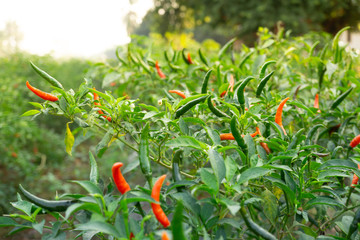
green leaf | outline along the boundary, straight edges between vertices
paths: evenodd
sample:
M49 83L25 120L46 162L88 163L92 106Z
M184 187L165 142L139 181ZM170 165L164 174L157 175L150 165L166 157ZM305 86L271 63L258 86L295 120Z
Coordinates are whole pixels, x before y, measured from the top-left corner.
M74 121L75 119L75 121L80 127L85 128L90 127L88 123L85 122L85 121L78 117L75 117Z
M173 237L174 240L186 240L186 239L183 227L183 205L182 201L178 201L177 204L173 218L173 219L171 222Z
M142 202L157 203L152 197L147 194L144 193L139 191L130 191L126 196L126 201L127 203L136 202Z
M69 207L68 208L65 213L65 219L67 219L74 213L80 210L86 210L92 212L93 212L101 214L101 210L98 204L86 202L82 202L84 203L76 203L72 205Z
M181 136L167 142L166 145L168 147L175 148L186 147L190 147L201 150L206 149L208 149L208 145L207 144L200 141L199 141L193 137L189 136Z
M303 104L297 101L287 101L287 104L296 106L305 110L306 110L309 115L310 116L314 116L314 112L309 108Z
M96 231L111 235L112 236L118 238L122 237L121 236L119 232L117 231L115 227L108 223L99 221L91 221L84 224L77 225L75 230L90 231Z
M91 169L90 172L90 181L95 184L97 185L99 181L99 173L96 161L94 157L90 151L89 152L89 157Z
M324 196L321 196L314 198L308 201L305 205L305 209L309 209L315 205L325 205L332 206L343 207L345 206L341 203L329 197Z
M71 157L72 155L72 148L75 140L73 135L69 127L69 124L73 122L68 122L66 125L66 130L65 141L66 151Z
M358 169L358 166L353 162L349 160L339 159L331 159L327 161L320 166L319 169L320 170L328 168L338 167L348 169Z
M272 192L267 189L261 193L261 197L263 200L262 204L261 204L263 208L265 216L269 219L273 226L277 225L276 224L276 220L278 213L278 205L277 200L275 196Z
M226 175L225 177L227 181L228 182L232 181L231 180L234 176L237 170L237 165L236 161L232 158L228 156L227 156L224 161L226 170Z
M4 227L17 226L21 226L21 224L19 224L12 219L12 218L0 216L0 227Z
M200 215L200 208L201 208L197 202L197 200L187 191L183 191L185 192L178 192L172 195L177 201L182 201L182 202L184 205L184 207L196 215Z
M100 141L96 147L96 155L99 157L101 157L107 149L109 147L109 143L111 143L111 140L113 135L113 131L111 128L104 136L101 141Z
M72 180L74 181L70 181L76 183L83 187L88 193L93 194L98 194L102 195L102 193L100 189L98 188L99 187L92 182L90 181L82 181Z
M41 109L45 109L44 108L40 103L36 102L29 102L29 104L33 105L33 106Z
M249 159L254 155L256 154L255 145L253 138L248 134L247 133L244 137L244 140L248 148L248 155Z
M41 234L43 233L43 228L45 223L45 219L44 218L41 222L37 223L32 223L32 227Z
M271 170L263 168L264 167L255 167L248 169L241 173L240 178L238 182L240 184L241 184L255 178L258 178L265 175L271 171Z
M206 185L216 193L218 193L219 189L219 184L216 177L213 173L208 170L210 169L202 168L200 170L200 175L202 182Z
M35 115L36 114L40 113L40 111L38 110L30 110L26 112L21 115L22 117Z
M33 204L29 202L21 200L20 201L14 202L11 203L12 206L17 209L23 212L28 216L31 216L31 211Z
M210 160L211 165L216 177L217 177L218 183L221 183L222 181L225 177L226 173L226 169L222 155L212 148L211 147L208 151L208 155Z
M235 216L236 214L240 209L240 205L239 203L226 198L222 198L218 200L220 201L219 202L226 206L232 215Z

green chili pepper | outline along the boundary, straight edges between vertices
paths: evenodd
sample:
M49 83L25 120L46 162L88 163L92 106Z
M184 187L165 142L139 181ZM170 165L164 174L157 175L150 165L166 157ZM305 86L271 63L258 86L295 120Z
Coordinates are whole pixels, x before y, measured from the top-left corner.
M257 235L267 240L277 240L277 238L272 234L265 229L260 226L251 220L251 218L248 214L244 207L241 207L240 212L248 228Z
M271 72L263 78L261 80L258 86L257 85L256 96L257 97L259 98L261 94L261 93L265 86L268 81L274 73L274 71Z
M224 54L233 44L236 40L236 38L232 38L234 39L229 40L220 50L218 54L218 58L221 59Z
M209 95L205 95L191 101L190 101L187 103L178 108L175 113L175 119L177 119L178 118L184 114L193 107L199 103L205 100L208 96Z
M148 73L151 74L151 71L149 66L140 58L138 58L138 60L143 69Z
M300 135L304 132L304 128L300 129L293 137L291 142L288 146L287 150L293 149L297 145Z
M139 62L138 61L129 50L128 52L128 56L132 62L136 64L137 65L139 65Z
M19 186L20 190L27 200L44 209L49 211L62 212L67 210L67 208L79 201L73 200L69 200L53 201L40 198L32 194L23 188L21 184Z
M212 112L217 116L220 117L225 117L230 118L230 116L220 110L214 106L211 100L211 96L210 95L207 99L207 103L209 108L211 111Z
M255 78L251 76L247 76L249 77L245 78L237 89L236 92L237 98L241 108L243 114L245 111L245 100L244 91L245 87L248 83L251 80Z
M174 182L178 182L182 180L182 179L179 166L182 159L183 150L180 149L175 152L172 162L172 174ZM179 187L177 187L177 189L179 192L184 190L186 188L183 186Z
M325 126L322 124L318 124L314 126L309 130L309 131L307 135L305 143L306 145L310 145L311 141L312 138L315 133L318 129L318 128L323 127Z
M208 65L208 63L206 58L203 54L200 48L199 48L198 52L201 60L207 67Z
M333 110L348 96L353 89L353 87L350 87L348 90L335 99L333 103L331 104L330 109Z
M212 69L210 69L206 74L203 81L201 91L202 94L206 94L207 92L207 87L210 76L212 72Z
M167 62L170 62L170 59L169 59L167 51L165 49L164 54L164 56Z
M247 152L247 146L244 140L239 132L237 128L237 121L236 116L233 116L230 123L231 132L233 135L237 143L245 154L246 156Z
M128 65L124 59L120 57L119 50L121 48L117 48L116 51L116 56L119 61L126 66Z
M183 59L185 62L185 63L189 65L190 64L185 53L185 47L182 51L182 55Z
M51 76L46 72L41 69L31 62L30 63L31 67L36 71L38 75L39 75L53 86L58 87L56 88L64 89L61 83Z
M273 64L277 62L273 60L270 61L268 61L263 64L260 70L259 79L263 79L265 75L267 67L271 64Z
M148 122L143 129L141 133L140 140L139 152L140 166L142 172L145 176L150 186L152 187L152 172L149 155L149 133L150 127Z
M321 41L316 41L312 46L309 53L309 56L312 57L315 49L316 47L320 42Z
M255 51L250 51L252 52L247 53L241 61L239 65L239 69L242 69L242 67L245 63L250 57L254 52Z

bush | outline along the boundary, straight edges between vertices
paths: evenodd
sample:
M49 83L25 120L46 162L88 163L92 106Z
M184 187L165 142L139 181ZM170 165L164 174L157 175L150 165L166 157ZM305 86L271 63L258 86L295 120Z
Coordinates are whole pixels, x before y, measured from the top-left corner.
M331 41L325 36L315 34L292 38L282 31L275 35L265 29L260 29L258 42L254 48L241 47L241 52L234 52L237 42L231 41L217 52L206 51L196 54L194 49L163 49L152 52L147 46L149 40L143 39L142 48L132 44L127 52L117 51L118 63L98 64L76 91L56 88L54 92L60 99L55 102L44 101L38 111L63 116L69 119L66 125L65 148L68 154L74 154L74 141L81 141L89 130L98 129L104 136L89 156L91 166L89 180L72 181L85 189L81 193L61 195L55 202L46 202L35 198L22 189L23 197L18 194L18 201L11 204L23 213L0 218L0 226L15 226L13 233L32 227L47 239L77 237L103 239L159 239L164 231L175 239L249 239L253 238L276 239L351 239L356 237L359 219L359 189L356 176L360 176L358 167L360 149L354 144L349 145L353 138L359 135L358 122L359 97L355 94L359 91L358 73L355 67L359 62L357 53L340 44L338 38L341 32ZM117 148L123 165L120 169L125 178L119 176L119 164L113 159L106 164L104 154L109 148ZM113 165L114 183L110 180L110 167L100 174L98 168L102 157L101 165ZM99 79L103 79L102 86L112 88L114 93L92 89ZM38 216L44 212L55 217L48 222ZM182 92L169 93L174 88Z

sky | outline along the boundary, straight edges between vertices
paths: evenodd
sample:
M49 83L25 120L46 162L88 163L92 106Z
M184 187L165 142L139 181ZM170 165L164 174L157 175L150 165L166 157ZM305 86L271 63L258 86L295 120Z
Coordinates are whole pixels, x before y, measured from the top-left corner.
M124 16L131 10L136 12L139 21L153 5L153 0L138 0L132 5L126 0L49 0L0 0L0 30L3 29L7 21L15 21L23 35L23 39L20 44L20 48L32 53L41 55L50 53L56 57L66 57L70 56L83 57L92 57L100 54L104 51L114 47L128 43L130 39L127 33L125 24L123 21Z

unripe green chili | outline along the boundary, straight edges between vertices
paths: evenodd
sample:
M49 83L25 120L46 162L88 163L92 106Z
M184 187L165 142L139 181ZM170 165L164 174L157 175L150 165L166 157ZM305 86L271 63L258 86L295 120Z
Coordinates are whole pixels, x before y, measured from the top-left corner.
M20 190L26 199L38 206L46 210L50 211L61 212L66 211L68 207L77 202L76 200L69 200L53 201L40 198L32 194L23 188L21 184L19 186Z
M306 145L310 145L311 141L312 138L315 133L318 129L318 128L323 127L325 126L322 124L318 124L314 126L309 130L309 131L307 135L305 143Z
M165 49L164 54L164 56L167 62L170 62L170 59L169 59L167 51Z
M330 109L333 110L348 96L353 89L353 87L350 87L348 90L335 99L333 103L331 104Z
M316 41L312 46L309 53L309 57L312 57L315 49L316 47L320 42L321 41Z
M174 181L174 182L178 182L182 180L181 174L180 172L180 168L179 166L182 159L183 150L180 149L175 152L172 162L172 174ZM179 187L177 187L177 189L179 192L186 188L183 186Z
M207 103L209 108L211 111L212 112L217 116L220 117L225 117L230 118L230 116L220 110L214 106L211 100L211 96L210 95L207 99Z
M260 82L257 87L256 93L256 97L258 97L259 98L261 94L261 93L265 86L268 81L274 73L274 71L270 72L269 74L262 78Z
M245 78L237 89L236 92L237 98L241 108L243 114L245 111L245 101L244 90L246 86L249 82L251 80L255 78L251 76L247 76L249 77Z
M41 69L31 62L30 63L31 67L44 79L52 85L58 88L63 89L64 89L61 83L51 76L46 72Z
M152 172L149 155L149 133L150 127L148 122L143 129L141 133L140 140L139 152L140 166L142 172L145 176L150 186L152 186Z
M218 58L221 59L224 54L233 44L236 40L236 38L232 38L234 39L229 40L220 50L218 54Z
M175 120L184 114L193 107L199 103L205 100L208 96L209 95L204 95L206 96L202 96L187 103L178 108L175 113Z
M239 69L242 69L242 67L245 63L255 51L250 51L252 52L247 53L242 60L239 65Z
M116 49L116 56L119 61L126 66L128 65L124 59L120 57L119 51L120 49L120 47Z
M272 234L265 229L260 226L251 220L251 218L243 207L241 207L240 212L248 228L257 235L267 240L277 240L277 238Z
M276 61L272 60L270 61L268 61L263 64L260 70L259 79L260 79L264 78L266 71L267 67L272 64L276 63Z
M304 128L300 129L293 137L291 142L288 146L287 150L294 149L292 148L296 147L299 137L304 131Z
M200 57L200 59L207 67L208 65L208 63L206 58L203 54L200 48L199 48L198 52Z
M202 94L206 94L207 92L207 87L210 76L212 72L212 69L210 69L206 74L203 81L201 91Z
M237 121L236 116L233 116L231 120L230 125L231 132L237 143L245 154L247 154L247 146L244 140L239 132L237 128Z

